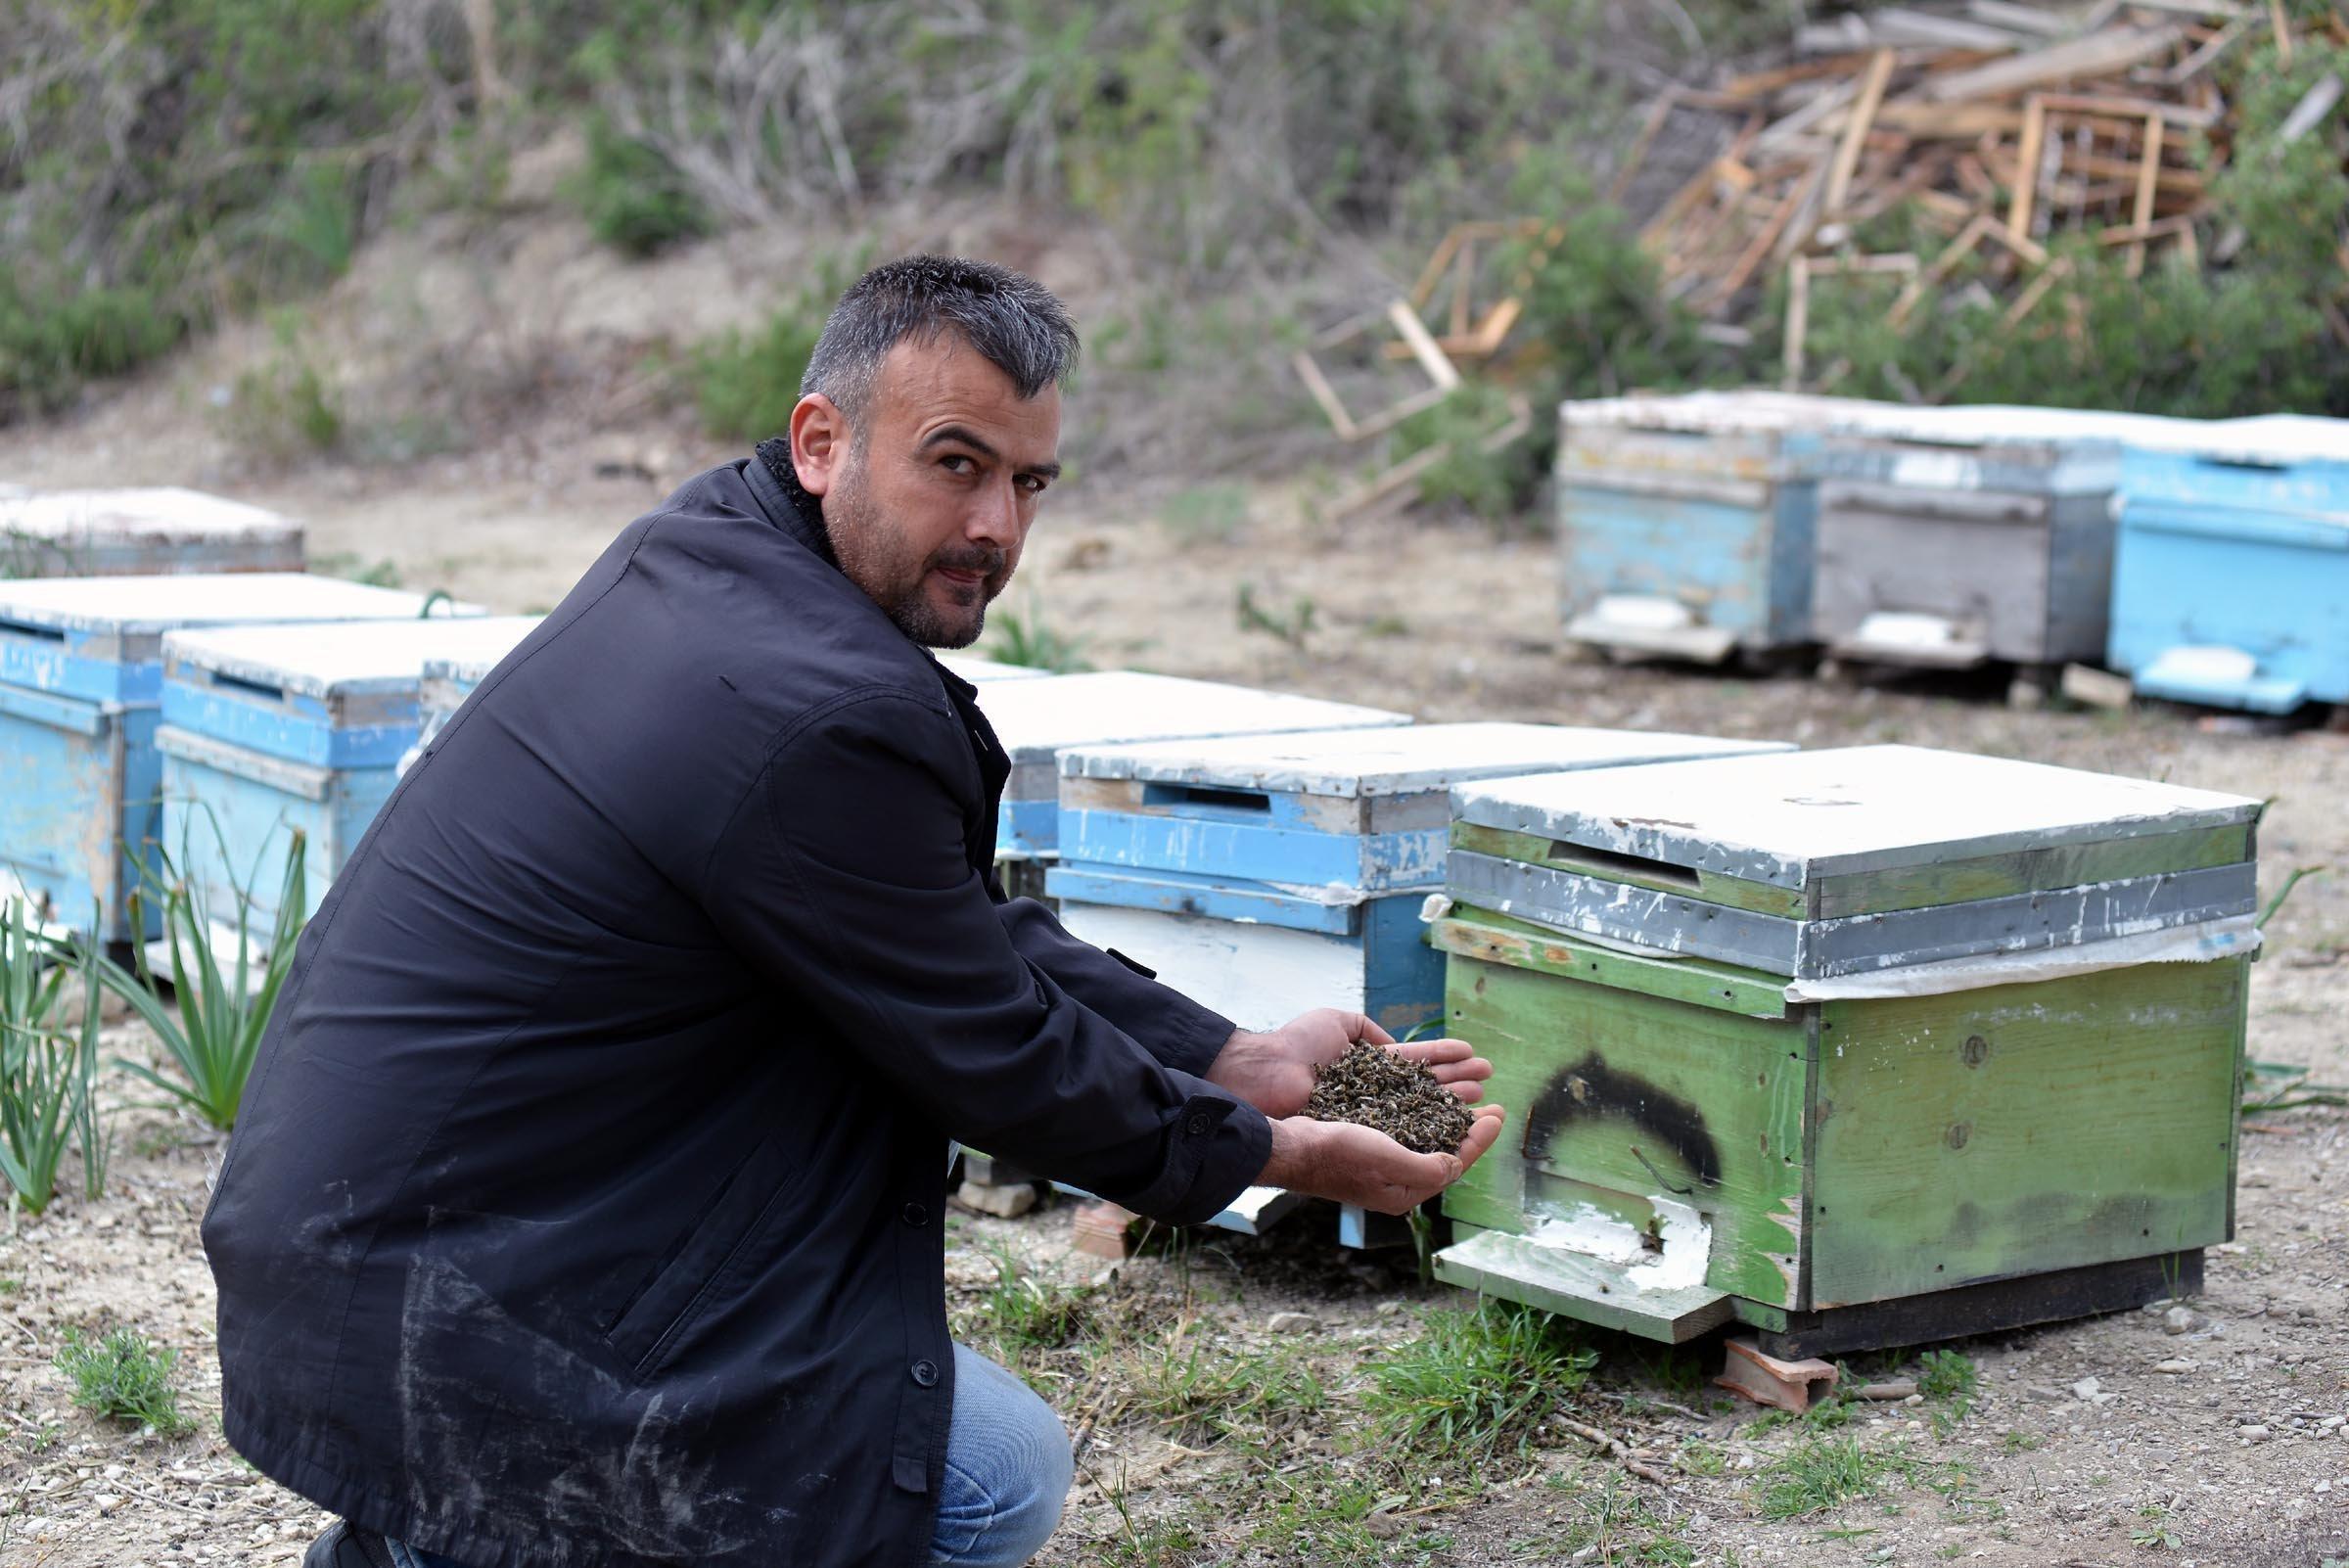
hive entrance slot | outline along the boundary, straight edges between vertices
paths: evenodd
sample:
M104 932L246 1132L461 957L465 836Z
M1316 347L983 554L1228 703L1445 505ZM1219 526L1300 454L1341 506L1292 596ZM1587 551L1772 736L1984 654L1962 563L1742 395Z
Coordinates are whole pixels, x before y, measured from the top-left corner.
M1149 805L1205 807L1220 809L1268 813L1271 806L1269 794L1259 792L1188 785L1151 784L1145 787L1144 801Z
M1698 891L1701 885L1698 873L1692 868L1654 858L1589 847L1561 840L1551 843L1548 857L1577 871L1589 872L1611 878L1662 883L1691 892Z
M273 701L281 701L285 694L281 686L225 673L213 672L212 684L216 687L252 694Z
M35 624L0 617L0 632L48 641L65 642L67 634L63 628Z

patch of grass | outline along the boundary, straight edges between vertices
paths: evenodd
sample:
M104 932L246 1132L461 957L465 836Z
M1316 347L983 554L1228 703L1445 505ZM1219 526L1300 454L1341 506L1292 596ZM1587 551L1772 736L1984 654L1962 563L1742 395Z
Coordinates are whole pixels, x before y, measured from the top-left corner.
M2132 1529L2130 1538L2133 1545L2146 1550L2178 1550L2185 1544L2168 1521L2167 1509L2157 1504L2150 1504L2140 1509L2140 1517L2146 1522Z
M1528 1447L1542 1417L1561 1399L1582 1389L1598 1356L1578 1344L1571 1324L1528 1307L1485 1301L1471 1309L1429 1314L1419 1337L1371 1362L1363 1406L1387 1442L1403 1448L1480 1460Z
M1698 1440L1691 1440L1682 1446L1677 1457L1678 1464L1684 1472L1701 1477L1716 1477L1725 1473L1727 1467L1727 1453L1721 1446Z
M957 1322L955 1332L1006 1363L1015 1362L1036 1352L1060 1349L1080 1340L1095 1324L1094 1290L1088 1286L1073 1286L1036 1274L1000 1246L990 1251L997 1276L973 1310Z
M1225 1436L1249 1428L1274 1435L1324 1409L1328 1393L1301 1353L1285 1348L1251 1357L1237 1357L1197 1337L1177 1332L1156 1354L1143 1357L1131 1368L1131 1408L1155 1417L1180 1437L1195 1439Z
M1235 616L1239 629L1264 631L1302 651L1315 623L1315 605L1310 597L1299 597L1286 612L1266 606L1257 601L1254 583L1244 580L1238 586L1235 598Z
M1684 1521L1666 1517L1652 1506L1647 1496L1610 1472L1599 1485L1577 1493L1572 1499L1562 1559L1589 1552L1589 1560L1634 1568L1690 1568L1698 1561L1695 1549L1682 1539Z
M980 651L984 656L1001 663L1045 669L1058 673L1081 671L1092 668L1083 656L1083 640L1059 630L1047 622L1040 602L1031 597L1024 608L1003 605L994 613L994 635Z
M1227 540L1250 522L1249 493L1243 485L1225 484L1190 486L1173 495L1159 510L1160 521L1174 533L1187 539Z
M94 1197L103 1187L110 1139L100 1126L95 1091L100 1012L95 985L101 960L93 946L53 943L35 929L32 914L23 899L11 898L0 909L0 1174L20 1204L32 1215L42 1213L55 1195L58 1175L69 1142L79 1139L86 1191ZM78 974L85 1000L80 1027L64 1026L59 1009L64 982Z
M1865 1450L1857 1438L1808 1440L1764 1467L1757 1479L1755 1502L1764 1519L1778 1521L1803 1517L1874 1496L1883 1477L1906 1468L1899 1459Z
M337 450L343 443L348 425L341 392L332 384L300 335L299 319L291 312L278 312L271 323L276 346L269 357L238 374L220 419L224 434L245 450L280 462Z
M1945 1438L1967 1416L1979 1385L1979 1369L1969 1358L1952 1349L1925 1351L1918 1378L1918 1391L1941 1407L1931 1414L1931 1423L1936 1435Z
M101 1340L92 1341L78 1329L68 1329L54 1365L74 1383L73 1404L100 1417L151 1428L164 1437L178 1437L195 1428L179 1411L170 1379L177 1352L158 1346L131 1328L120 1326Z
M2009 1429L2002 1435L2002 1448L2004 1453L2011 1454L2035 1452L2045 1446L2045 1438L2039 1435Z

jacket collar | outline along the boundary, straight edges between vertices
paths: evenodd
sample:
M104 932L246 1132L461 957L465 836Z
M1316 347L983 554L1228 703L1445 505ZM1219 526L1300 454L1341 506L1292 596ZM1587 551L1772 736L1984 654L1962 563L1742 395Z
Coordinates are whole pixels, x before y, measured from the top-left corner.
M801 484L791 462L789 443L779 437L760 442L752 461L744 465L744 476L753 495L771 523L838 572L841 568L823 520L819 501ZM938 661L933 651L923 646L922 650L968 716L979 689Z

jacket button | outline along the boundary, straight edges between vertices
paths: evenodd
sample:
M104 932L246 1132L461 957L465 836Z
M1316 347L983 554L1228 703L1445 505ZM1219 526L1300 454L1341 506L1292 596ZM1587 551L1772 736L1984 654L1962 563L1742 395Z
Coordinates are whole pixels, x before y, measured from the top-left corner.
M901 1220L908 1226L919 1227L926 1222L927 1216L926 1209L919 1203L907 1202L901 1210Z
M1209 1132L1211 1126L1210 1118L1204 1112L1193 1112L1186 1121L1186 1131L1193 1136L1202 1136Z
M925 1359L914 1361L910 1368L910 1376L917 1386L926 1389L936 1386L939 1380L939 1367L932 1361Z

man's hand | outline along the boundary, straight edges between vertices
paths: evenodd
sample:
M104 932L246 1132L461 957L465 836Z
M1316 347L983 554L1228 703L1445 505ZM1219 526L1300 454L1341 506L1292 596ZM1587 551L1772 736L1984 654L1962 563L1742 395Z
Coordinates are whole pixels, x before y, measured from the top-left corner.
M1298 1115L1304 1108L1313 1086L1313 1068L1336 1060L1357 1038L1390 1046L1402 1055L1424 1064L1465 1103L1482 1099L1482 1083L1492 1075L1491 1062L1475 1056L1468 1042L1451 1038L1427 1039L1397 1045L1390 1034L1362 1014L1317 1008L1269 1033L1235 1032L1210 1068L1206 1078L1276 1119Z
M1259 1182L1389 1214L1403 1215L1450 1185L1494 1145L1501 1130L1504 1114L1498 1106L1479 1107L1458 1153L1423 1155L1411 1152L1383 1132L1352 1124L1326 1123L1299 1117L1271 1121L1272 1152Z

